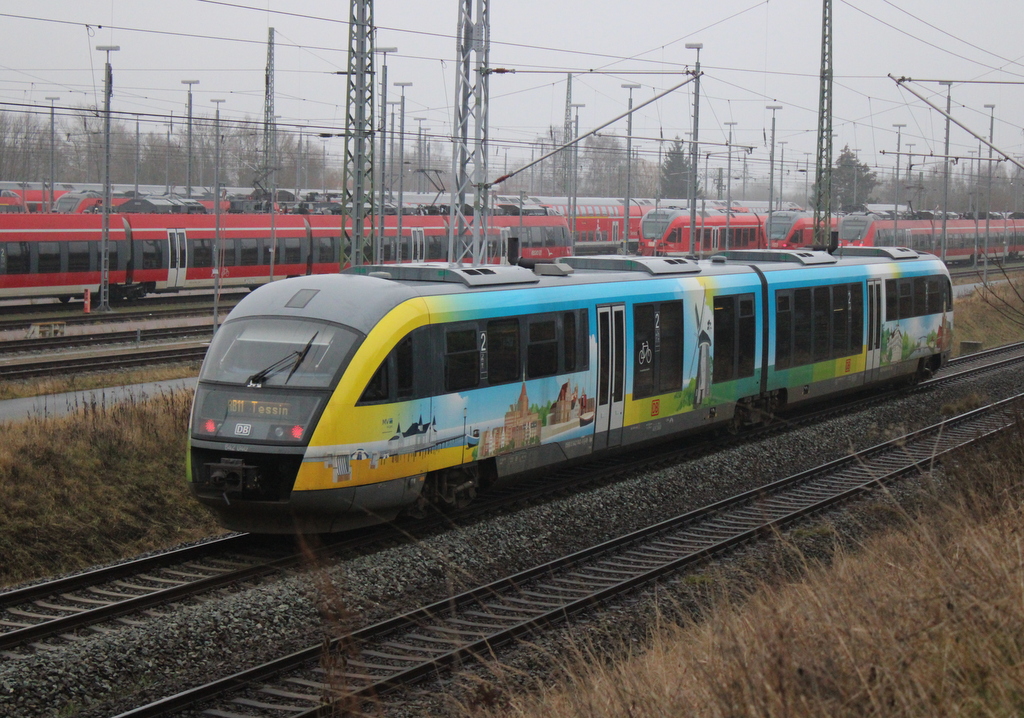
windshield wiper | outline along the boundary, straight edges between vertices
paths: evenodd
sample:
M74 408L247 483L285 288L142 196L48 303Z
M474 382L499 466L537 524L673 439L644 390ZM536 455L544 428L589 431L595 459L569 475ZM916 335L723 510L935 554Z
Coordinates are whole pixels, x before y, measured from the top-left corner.
M291 363L291 370L286 378L285 383L291 378L308 353L312 344L319 332L317 330L301 351L297 350L290 352L284 357L249 377L247 381L247 387L259 387L272 376L282 371Z
M249 377L247 383L247 387L260 387L268 379L275 374L283 370L288 364L299 352L293 351L284 357Z
M319 332L317 330L298 355L284 383L287 383L302 363L309 352L312 345Z

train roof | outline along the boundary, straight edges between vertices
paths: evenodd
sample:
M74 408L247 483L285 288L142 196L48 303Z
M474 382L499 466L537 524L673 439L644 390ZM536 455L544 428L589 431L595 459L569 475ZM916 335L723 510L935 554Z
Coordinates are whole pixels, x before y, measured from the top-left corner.
M806 266L843 266L910 261L939 260L933 255L905 247L887 246L872 246L868 247L841 247L833 254L825 251L812 249L728 250L717 253L710 258L712 264L727 265L731 263L756 264L759 269L792 269L793 265Z
M478 266L438 263L356 266L343 273L297 277L264 285L245 298L231 312L230 321L245 317L288 316L341 322L365 334L389 311L406 301L420 297L487 291L597 284L621 281L752 274L756 271L791 270L797 267L831 267L937 259L933 256L898 247L844 248L842 256L807 250L739 250L725 251L701 261L679 257L642 257L623 255L564 257L551 264L538 264L532 269L515 265L486 265Z

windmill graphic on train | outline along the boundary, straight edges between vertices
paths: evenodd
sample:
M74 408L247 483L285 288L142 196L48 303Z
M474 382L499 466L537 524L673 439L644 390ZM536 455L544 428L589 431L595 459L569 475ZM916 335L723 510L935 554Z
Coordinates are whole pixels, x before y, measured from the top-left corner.
M699 310L694 304L697 340L694 346L696 361L694 396L694 408L701 406L704 400L708 398L712 381L712 359L711 355L713 331L713 312L706 316L707 304L707 287L705 286Z

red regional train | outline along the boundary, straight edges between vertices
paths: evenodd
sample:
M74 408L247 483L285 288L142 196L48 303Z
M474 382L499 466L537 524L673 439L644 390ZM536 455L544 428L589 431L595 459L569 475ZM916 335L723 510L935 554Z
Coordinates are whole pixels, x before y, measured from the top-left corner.
M947 264L964 264L971 265L987 256L990 260L1017 259L1024 250L1024 220L989 218L987 232L985 219L946 219L945 260ZM873 214L853 214L842 217L839 226L839 242L841 246L901 246L942 256L942 219L901 219L883 218Z
M731 219L721 210L698 212L699 253L706 254L727 249L795 249L814 245L812 213L795 210L782 210L771 213L770 219L764 214L733 212ZM690 219L688 210L660 209L647 213L642 220L641 239L639 253L646 256L655 256L669 254L686 254L690 252ZM832 222L833 232L839 225L834 217ZM727 223L732 237L727 241L726 236Z
M767 249L764 227L764 219L761 215L734 213L728 220L729 240L726 236L727 222L726 212L697 212L697 233L699 241L692 251L704 255L727 249ZM639 253L644 256L682 255L691 253L690 236L690 216L688 210L670 209L657 209L647 213L642 220Z
M101 214L24 214L0 214L0 300L54 297L67 301L89 290L97 294L101 278L100 252L102 233ZM213 287L214 214L142 214L122 213L109 216L109 295L114 300L142 298L145 294ZM221 280L224 287L255 287L282 277L337 272L348 252L341 239L341 217L332 215L272 214L221 214ZM521 237L518 254L525 259L552 259L569 254L569 233L565 218L557 215L491 218L488 236L488 255L494 261L505 256L506 242L510 237ZM382 262L446 260L448 216L403 216L402 241L396 241L397 216L386 216ZM368 220L366 246L374 228Z
M623 238L624 199L583 197L576 200L575 234L577 254L618 253L621 249ZM657 206L655 199L635 198L630 201L629 236L626 242L628 251L635 252L639 241L642 218ZM571 214L569 202L567 197L531 196L530 201L549 207L569 218Z
M794 210L780 210L772 213L766 231L769 247L773 249L788 249L807 248L815 246L813 212ZM831 219L831 228L833 233L838 230L838 218L834 216Z

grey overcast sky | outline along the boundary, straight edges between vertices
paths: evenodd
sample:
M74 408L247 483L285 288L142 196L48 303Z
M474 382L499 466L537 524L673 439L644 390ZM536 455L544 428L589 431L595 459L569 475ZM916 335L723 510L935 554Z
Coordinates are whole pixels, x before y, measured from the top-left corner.
M767 174L770 104L778 104L776 141L786 142L787 182L803 182L795 163L814 162L822 3L818 0L650 0L627 3L620 0L492 0L490 65L518 70L515 74L492 75L490 118L493 176L530 158L523 144L564 123L565 73L574 72L573 101L579 103L581 132L597 126L625 111L628 93L622 83L640 83L633 96L636 104L680 82L697 55L685 43L703 42L700 140L724 145L728 121L736 121L734 143L754 147L749 157L751 175ZM345 69L349 5L338 0L52 0L39 2L0 0L0 101L7 110L49 107L46 97L59 96L58 106L101 105L103 56L94 46L115 44L113 109L127 113L144 113L143 130L163 132L171 112L179 122L186 107L186 78L201 81L194 88L194 114L213 114L212 98L223 98L222 117L261 119L268 26L276 29L276 111L283 124L312 128L313 132L341 130L344 116L344 78L330 73ZM911 87L942 105L946 90L935 81L952 79L953 115L980 133L988 135L990 103L995 105L995 144L1013 155L1024 155L1024 66L1024 3L1012 0L834 0L834 156L847 144L868 164L891 173L896 142L894 123L904 123L904 151L942 153L944 119L886 76L921 78ZM413 82L407 89L407 132L422 126L439 138L451 132L457 0L379 0L374 8L378 47L398 47L388 57L389 99L399 99L394 82ZM634 148L649 158L656 159L659 139L685 138L691 127L692 90L688 86L634 114ZM954 126L951 153L967 156L979 143ZM725 162L710 145L711 167ZM625 135L624 119L606 132Z

